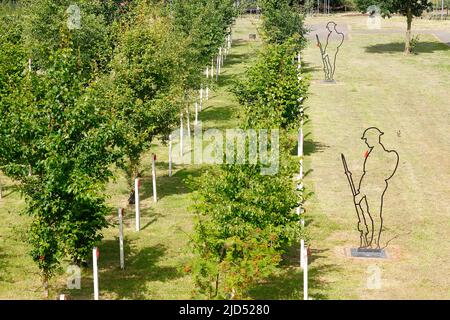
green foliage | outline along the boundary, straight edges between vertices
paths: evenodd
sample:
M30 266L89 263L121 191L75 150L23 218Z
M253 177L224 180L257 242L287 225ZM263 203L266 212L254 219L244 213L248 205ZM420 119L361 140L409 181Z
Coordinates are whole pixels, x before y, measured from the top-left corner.
M20 23L20 18L16 15L0 15L0 92L0 96L5 93L8 87L17 82L21 78L26 66L25 53L24 47L20 44L22 37L22 29Z
M26 41L26 46L33 61L34 70L45 69L52 64L48 59L51 53L58 49L66 34L70 33L72 51L80 66L84 77L90 78L93 72L103 71L107 66L112 56L115 41L117 26L115 22L119 16L120 4L111 0L103 1L97 0L93 1L83 0L75 2L80 10L80 29L69 30L68 25L69 14L68 10L69 6L75 4L71 0L32 0L23 4L25 12L23 16L24 34Z
M187 66L184 55L187 49L187 43L180 33L173 32L173 26L170 18L158 16L151 8L139 8L139 13L132 22L123 28L123 33L120 37L115 57L112 63L112 73L102 80L104 86L103 93L105 99L101 105L121 121L123 129L127 132L123 149L128 160L120 165L128 174L130 185L136 174L141 154L149 148L154 138L159 135L167 136L176 123L184 96L184 84L188 76L186 72Z
M224 298L234 294L236 299L246 297L246 291L253 283L272 273L281 259L282 249L298 238L300 233L299 216L292 211L298 204L298 199L289 176L289 166L284 166L281 173L274 176L265 176L260 174L261 165L226 165L208 172L194 183L197 190L194 209L198 216L193 243L197 258L194 263L194 274L199 296L203 294L209 297Z
M416 17L420 17L424 11L431 7L431 2L428 0L354 0L357 6L357 9L362 12L366 12L368 7L372 5L376 5L380 7L381 11L384 16L390 16L397 13L406 16L410 14Z
M193 0L189 1L179 0L172 0L172 13L175 28L181 32L185 38L189 40L189 45L184 57L188 63L186 64L188 77L186 84L187 88L199 89L200 85L201 73L205 66L210 64L212 59L218 54L218 50L224 43L225 36L229 33L229 29L237 13L233 6L234 0Z
M26 213L33 217L29 235L31 245L31 255L41 269L44 279L48 279L53 274L61 258L67 257L73 261L80 263L86 259L90 250L101 237L101 229L107 226L105 216L108 212L101 192L103 185L111 176L110 166L120 155L114 149L117 138L117 126L107 113L101 113L96 107L92 89L85 88L77 61L69 44L68 48L57 50L48 58L51 64L44 73L28 73L18 82L10 85L8 94L3 95L0 104L0 130L2 138L0 142L0 166L5 174L20 182L20 189L25 196L27 203Z
M303 116L299 106L299 98L306 98L308 83L306 78L299 79L298 65L294 60L297 51L295 41L291 39L282 44L268 44L264 47L257 60L247 72L244 80L237 83L233 90L243 108L241 127L245 129L280 128L280 160L279 172L274 175L261 175L261 164L225 165L212 169L193 183L196 194L194 210L198 217L192 242L196 256L192 266L196 285L196 294L201 297L216 298L248 298L248 290L255 284L274 272L278 267L285 248L298 240L302 231L299 223L300 217L293 211L302 201L294 187L294 177L298 165L290 154L296 143L289 138L291 131L297 129Z
M303 115L299 107L299 100L305 97L308 87L309 80L304 77L299 82L298 75L298 64L294 59L296 56L295 46L291 40L286 43L281 45L268 45L261 51L257 60L253 66L247 71L245 80L238 83L233 90L241 105L243 105L243 120L246 127L281 128L288 129L298 126Z
M407 24L405 46L405 53L408 54L412 53L412 44L415 44L411 36L412 22L414 17L418 17L422 16L423 12L432 7L432 3L427 0L355 0L358 8L361 12L366 12L368 7L371 5L376 5L380 7L383 17L389 17L394 14L400 14L407 17Z
M294 39L297 47L297 51L304 47L306 43L305 35L307 31L304 25L304 17L301 12L300 8L291 6L289 0L260 0L260 4L264 12L262 26L263 35L267 43L272 44L281 44L290 39Z

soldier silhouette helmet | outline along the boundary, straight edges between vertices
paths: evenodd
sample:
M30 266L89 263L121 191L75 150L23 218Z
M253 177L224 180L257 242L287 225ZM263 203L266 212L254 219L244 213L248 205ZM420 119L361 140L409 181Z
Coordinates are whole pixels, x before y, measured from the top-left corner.
M375 244L377 249L380 249L380 241L383 228L383 203L385 194L389 186L388 182L394 175L397 170L399 162L399 154L394 150L387 150L381 142L381 136L385 134L376 127L370 127L364 131L362 138L370 149L366 151L362 174L357 188L355 185L351 173L348 168L344 155L341 155L345 171L353 194L355 207L358 217L358 230L360 233L360 247L371 247Z
M331 21L332 22L328 22L326 28L330 31L332 31L332 29L335 29L337 25L335 22Z
M385 134L383 133L385 132L380 131L378 128L372 127L365 130L361 139L364 140L368 138L370 135L371 137L374 136L379 137Z
M381 136L385 134L377 128L373 127L370 128L366 129L361 139L364 140L365 140L366 145L370 148L371 148L378 143L379 144L381 144Z

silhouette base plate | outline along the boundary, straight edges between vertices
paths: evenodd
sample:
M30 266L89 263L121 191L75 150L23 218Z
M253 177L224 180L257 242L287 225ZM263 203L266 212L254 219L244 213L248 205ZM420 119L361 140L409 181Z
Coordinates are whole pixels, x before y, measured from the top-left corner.
M328 84L336 84L336 81L334 80L322 80L321 83Z
M384 249L380 249L360 248L351 248L351 255L352 257L365 258L373 258L386 259L387 257L386 253Z

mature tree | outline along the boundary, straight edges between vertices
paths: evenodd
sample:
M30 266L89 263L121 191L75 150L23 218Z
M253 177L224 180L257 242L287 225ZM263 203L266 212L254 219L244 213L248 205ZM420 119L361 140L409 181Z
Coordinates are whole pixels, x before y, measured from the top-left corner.
M384 17L389 17L394 14L400 14L406 17L407 21L407 25L405 45L405 53L409 55L412 51L412 23L414 17L419 17L428 9L432 6L431 2L427 0L355 0L358 8L361 12L366 12L369 6L373 5L377 5L379 6Z

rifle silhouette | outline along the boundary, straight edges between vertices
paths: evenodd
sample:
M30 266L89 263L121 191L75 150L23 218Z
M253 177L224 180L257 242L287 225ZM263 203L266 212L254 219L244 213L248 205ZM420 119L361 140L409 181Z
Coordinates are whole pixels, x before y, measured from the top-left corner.
M319 48L321 53L321 57L323 62L324 67L323 71L324 70L326 80L330 80L329 73L329 69L326 60L324 56L325 52L324 51L318 35L319 34L316 34L317 44Z
M358 218L358 230L360 233L360 247L366 247L368 246L367 235L369 234L367 224L364 217L363 211L359 204L355 203L355 207ZM346 175L352 192L353 198L355 198L357 194L357 193L352 177L352 173L349 171L345 157L342 153L341 157ZM361 229L362 221L366 227L365 231Z

